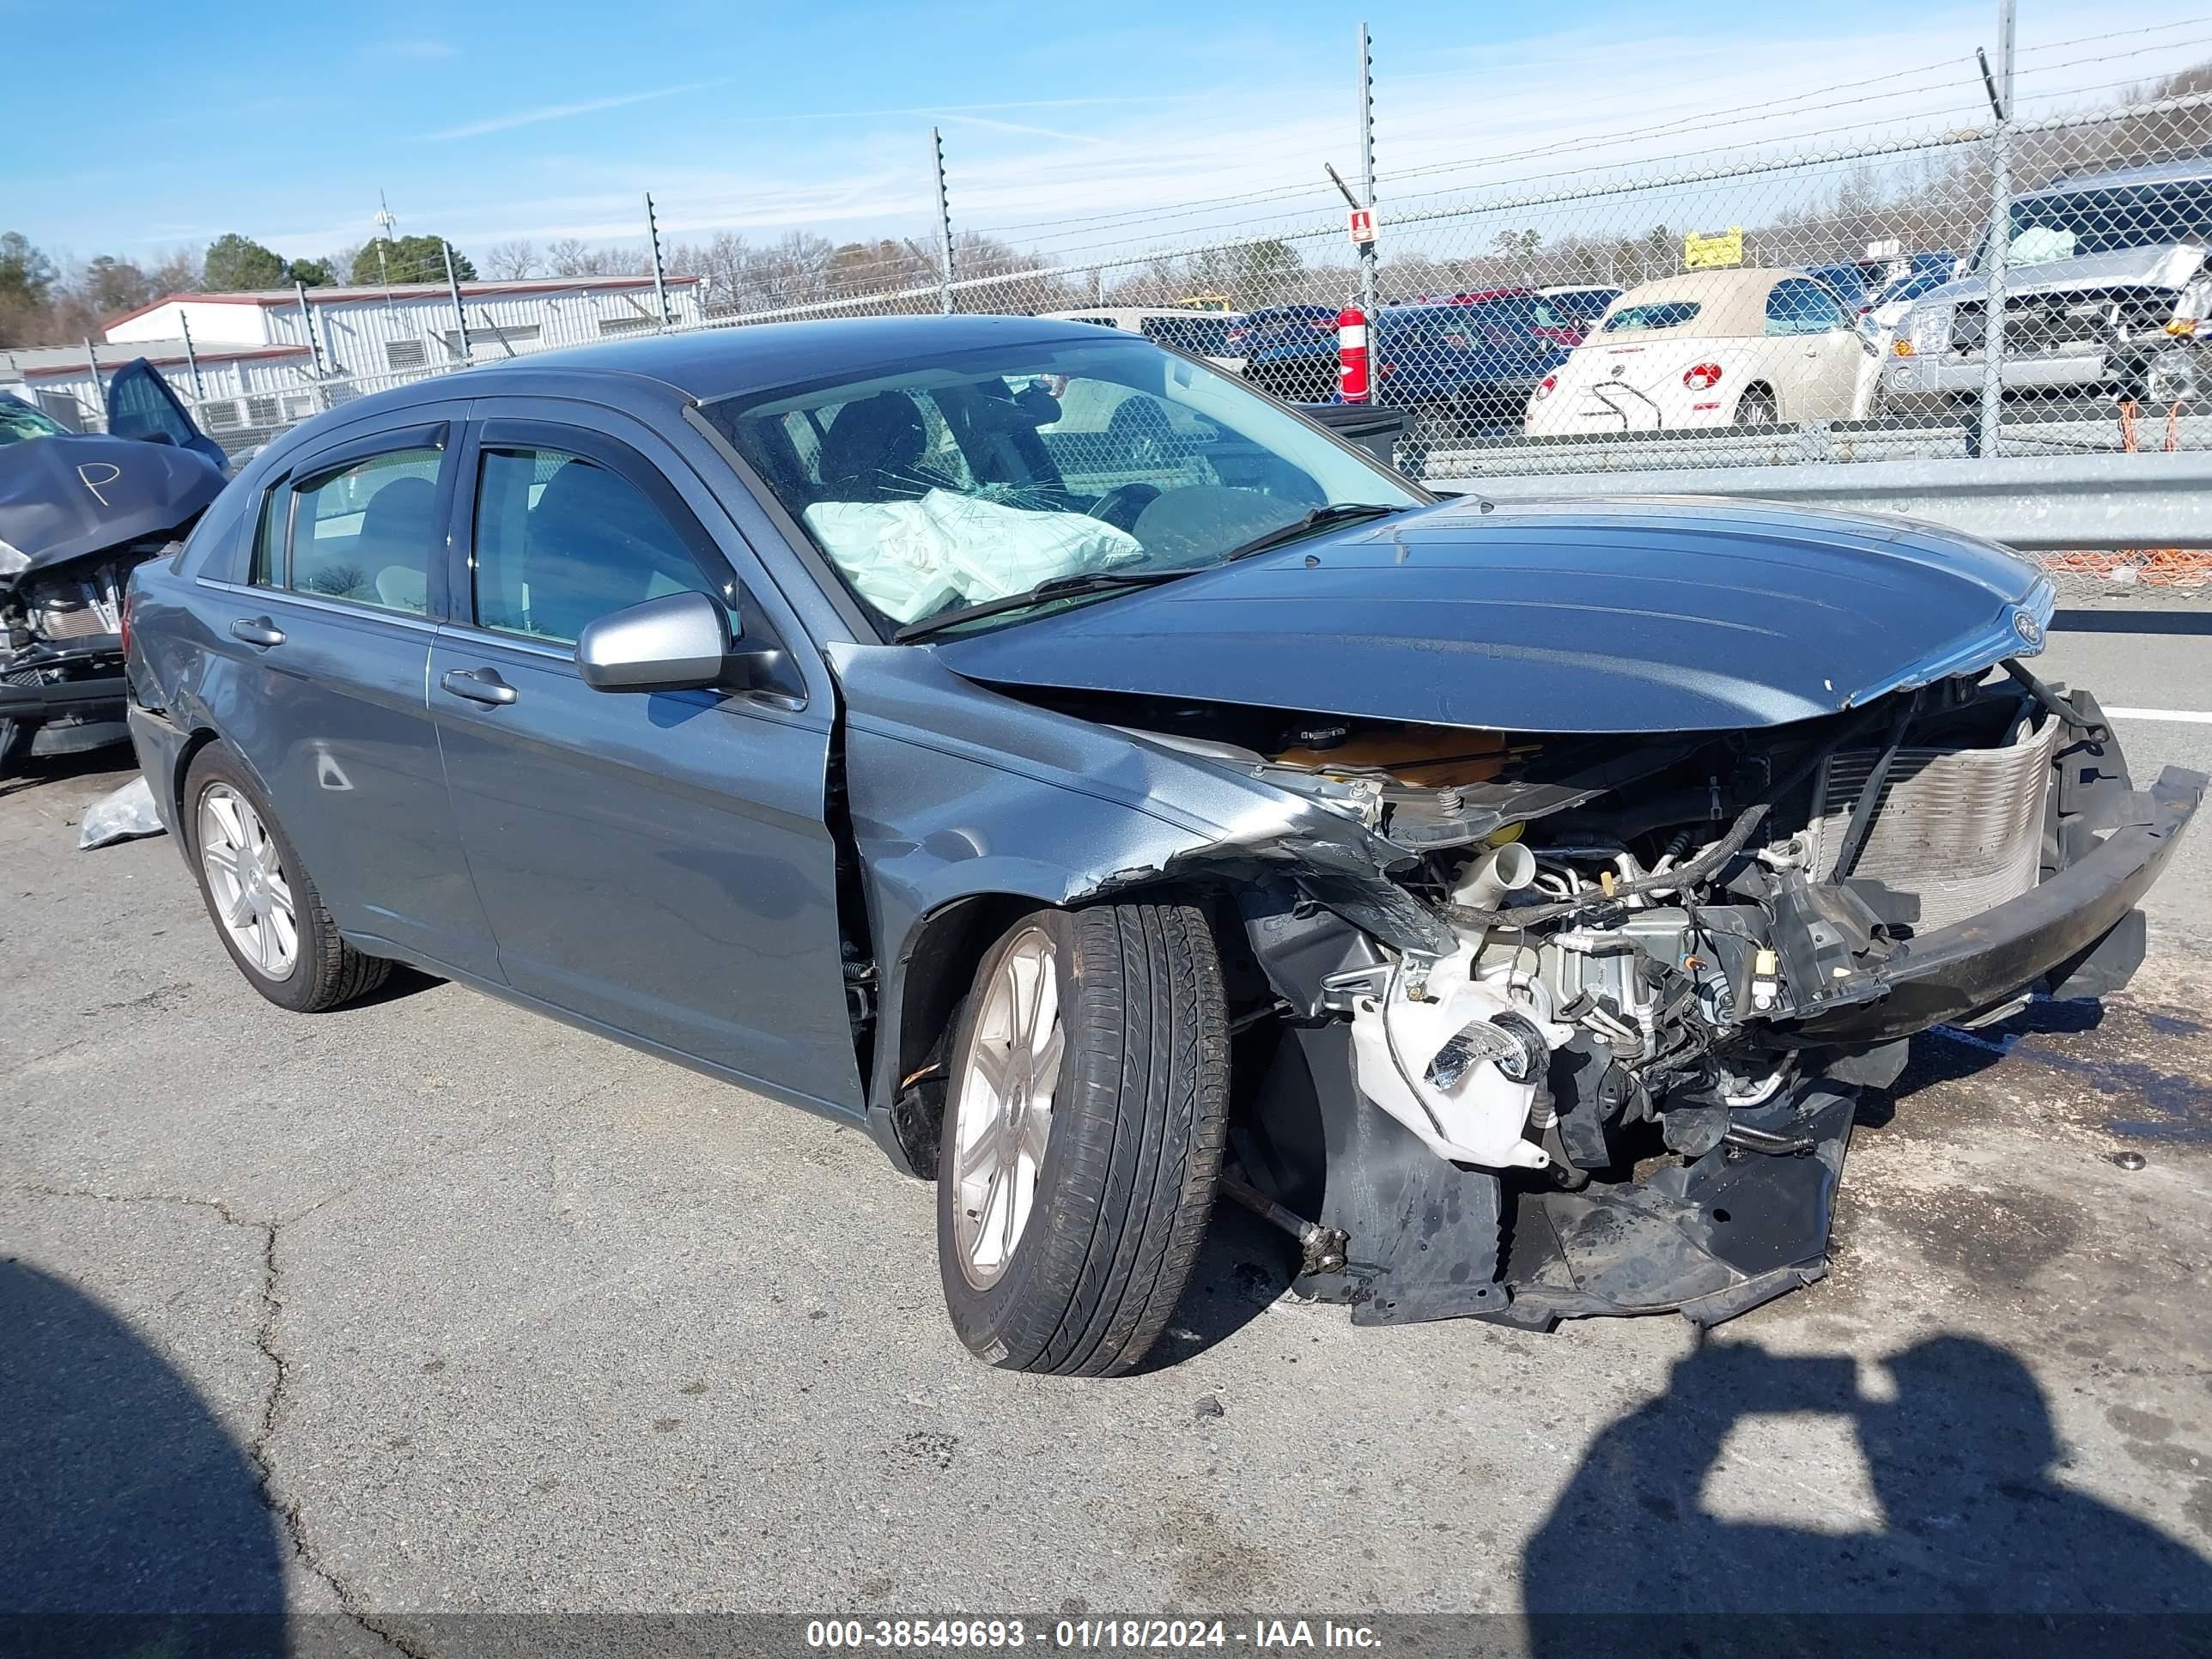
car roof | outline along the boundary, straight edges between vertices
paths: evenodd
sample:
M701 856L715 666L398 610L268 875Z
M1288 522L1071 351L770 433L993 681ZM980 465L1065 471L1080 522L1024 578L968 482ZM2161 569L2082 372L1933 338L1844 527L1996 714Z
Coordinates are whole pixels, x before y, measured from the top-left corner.
M1677 301L1695 301L1701 308L1695 318L1678 326L1685 335L1729 337L1764 334L1767 296L1776 283L1790 277L1818 282L1799 269L1732 267L1685 272L1638 284L1624 294L1607 312L1608 318L1631 307ZM1674 332L1654 330L1642 332Z
M2148 184L2202 180L2212 183L2212 160L2200 155L2195 157L2058 178L2033 191L2021 192L2020 199L2060 196L2090 189Z
M887 371L968 350L1031 343L1097 343L1109 334L1096 325L1030 317L930 315L797 321L695 330L623 339L472 368L462 377L441 376L401 389L420 401L517 392L544 395L611 378L659 384L688 400L707 401L820 380ZM378 401L406 402L400 394L386 392Z

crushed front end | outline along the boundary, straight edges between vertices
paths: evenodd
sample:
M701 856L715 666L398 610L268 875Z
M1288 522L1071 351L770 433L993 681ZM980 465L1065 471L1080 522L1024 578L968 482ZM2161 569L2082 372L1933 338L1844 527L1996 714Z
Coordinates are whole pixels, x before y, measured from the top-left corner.
M1545 1328L1561 1317L1678 1310L1703 1323L1729 1317L1825 1273L1831 1208L1860 1092L1895 1080L1911 1036L1936 1024L1997 1020L2035 994L2098 995L2124 986L2143 955L2140 900L2202 798L2203 776L2172 769L2138 791L2093 697L2051 688L2015 662L1891 694L1826 717L1753 730L1620 738L1512 733L1216 708L1146 711L1147 736L1264 775L1363 825L1396 887L1442 926L1430 950L1391 942L1310 871L1239 883L1244 933L1232 1196L1304 1224L1305 1294L1350 1303L1360 1323L1472 1316Z
M124 740L127 737L121 611L131 569L160 551L162 543L150 541L52 568L34 569L15 582L0 582L0 727L21 733L0 746L0 760L12 748L48 755L74 752Z

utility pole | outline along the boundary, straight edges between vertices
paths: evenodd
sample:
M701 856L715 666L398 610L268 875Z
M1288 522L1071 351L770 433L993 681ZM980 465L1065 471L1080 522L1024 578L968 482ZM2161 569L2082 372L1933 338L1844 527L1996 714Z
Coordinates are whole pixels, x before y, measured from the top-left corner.
M1990 226L1984 277L1984 367L1976 453L1994 459L2001 441L2007 264L2009 245L2011 194L2009 172L2013 122L2015 115L2014 82L2015 0L1999 0L1997 63L1993 75L1986 54L1982 56L1983 72L1994 118L1991 140Z
M388 312L392 307L387 253L397 220L390 212L384 191L380 189L380 210L374 219L378 233L374 244L377 253L381 286L385 291L385 301Z
M953 240L950 217L943 145L939 129L933 127L930 132L933 154L936 211L940 266L939 286L939 312L949 316L954 310L952 285L955 279Z
M461 364L466 365L471 360L467 328L460 288L457 276L450 243L441 238L441 248L449 292L456 319L459 358Z
M1366 21L1361 21L1358 32L1359 83L1358 113L1360 144L1360 162L1363 204L1371 213L1376 204L1373 149L1374 104L1370 32ZM1376 310L1376 243L1371 240L1360 246L1361 307L1372 324Z
M106 430L107 424L105 404L105 395L93 341L88 334L83 339L93 390L94 404L90 415L100 422L100 430Z
M325 359L316 331L304 283L295 280L295 299L300 307L306 343L309 346L313 370L319 377L324 374L325 368Z
M191 332L188 318L180 307L179 313L179 326L191 380L196 403L204 400L204 393L201 374Z
M648 191L644 197L645 211L647 227L657 308L663 329L672 323L667 300L662 250L652 196Z

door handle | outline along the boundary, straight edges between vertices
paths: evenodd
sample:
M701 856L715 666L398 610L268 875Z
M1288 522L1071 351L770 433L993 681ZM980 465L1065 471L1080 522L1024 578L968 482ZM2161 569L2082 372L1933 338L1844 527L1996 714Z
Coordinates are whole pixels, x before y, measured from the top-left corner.
M283 632L273 625L266 617L256 618L244 618L234 620L230 626L230 632L237 640L260 647L270 647L282 644L286 637Z
M507 684L493 668L486 667L474 671L449 671L442 676L441 684L448 693L479 703L494 706L511 704L517 701L518 693L515 688Z

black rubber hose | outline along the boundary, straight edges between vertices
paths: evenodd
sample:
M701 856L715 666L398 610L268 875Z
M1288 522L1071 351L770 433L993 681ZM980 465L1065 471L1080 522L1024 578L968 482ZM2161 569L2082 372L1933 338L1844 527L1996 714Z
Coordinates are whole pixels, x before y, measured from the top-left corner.
M2008 675L2045 708L2073 727L2084 731L2090 742L2106 742L2111 738L2110 728L2102 722L2088 720L2079 712L2069 700L2059 695L2032 672L2018 659L2007 659L2002 665Z
M1893 721L1885 746L1872 769L1850 816L1837 857L1827 878L1832 882L1841 881L1863 849L1889 775L1910 722L1917 708L1919 697L1917 690L1901 705Z

